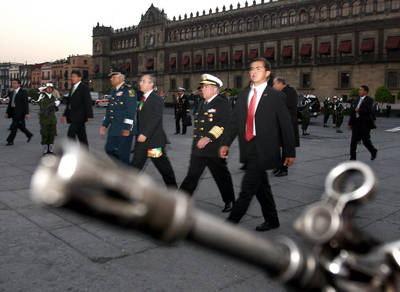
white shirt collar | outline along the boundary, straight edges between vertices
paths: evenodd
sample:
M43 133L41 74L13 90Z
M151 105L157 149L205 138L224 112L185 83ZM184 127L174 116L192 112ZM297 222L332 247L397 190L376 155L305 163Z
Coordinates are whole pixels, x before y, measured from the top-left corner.
M366 95L359 98L362 100L366 97L366 96Z
M149 91L142 96L146 97L144 98L147 99L149 95L153 92L153 89Z
M20 88L19 86L16 90L15 88L15 94L17 94L20 89Z
M114 88L118 91L124 83L123 81L122 83L115 87L117 88Z
M205 100L205 103L209 104L210 103L214 100L217 95L218 97L218 94L217 94L213 96L207 100Z
M257 92L257 96L259 93L263 93L268 84L268 80L263 83L257 86L252 85L251 90L254 91L254 87L255 88Z
M78 87L81 82L80 80L79 82L78 82L75 84L74 85L75 89Z

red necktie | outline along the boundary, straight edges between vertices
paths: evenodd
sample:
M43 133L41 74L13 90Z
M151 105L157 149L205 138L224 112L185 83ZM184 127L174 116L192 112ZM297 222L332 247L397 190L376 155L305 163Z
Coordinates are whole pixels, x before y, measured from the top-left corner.
M254 90L254 94L252 98L248 107L248 111L246 125L246 130L245 137L247 141L249 141L253 139L254 135L254 119L255 109L257 97L257 93L255 87Z

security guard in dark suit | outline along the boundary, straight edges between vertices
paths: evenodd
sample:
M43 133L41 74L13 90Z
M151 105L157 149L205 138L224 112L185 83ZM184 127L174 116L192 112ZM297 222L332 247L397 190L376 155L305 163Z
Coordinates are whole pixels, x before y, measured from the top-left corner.
M228 212L232 209L235 198L231 175L227 167L226 160L218 157L218 150L221 145L221 138L231 118L231 107L226 98L219 95L219 89L223 84L219 78L209 74L203 74L201 82L202 86L202 91L204 100L200 102L198 109L195 114L192 150L189 169L180 189L192 195L198 184L198 182L206 166L210 169L210 171L216 182L225 205L223 212Z
M124 75L120 72L113 72L109 74L112 86L111 96L104 120L100 130L100 135L105 135L106 128L109 127L105 150L107 154L125 163L129 164L131 149L133 138L136 134L136 123L137 97L135 91L124 82Z
M176 130L175 134L179 134L180 132L180 120L182 120L182 135L186 134L187 124L187 117L190 116L190 107L189 98L184 94L186 90L185 88L179 87L178 90L178 95L175 101L175 112L176 126Z

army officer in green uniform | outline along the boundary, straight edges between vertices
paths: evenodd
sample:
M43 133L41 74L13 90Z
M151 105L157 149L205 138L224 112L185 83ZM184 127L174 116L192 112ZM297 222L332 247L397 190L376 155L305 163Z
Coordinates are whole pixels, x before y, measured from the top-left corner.
M57 121L55 113L58 109L60 103L53 94L54 87L52 83L47 83L44 87L38 88L41 92L36 102L39 106L39 120L40 126L41 142L43 149L43 155L50 153L53 153L53 146L55 137L57 134Z
M106 128L109 128L105 150L107 154L125 163L129 164L130 155L133 138L136 133L136 122L137 98L135 91L125 83L125 76L120 72L113 72L109 74L111 83L113 87L110 94L111 96L104 120L100 130L100 135L105 135L106 131Z
M218 151L221 145L221 139L227 126L230 122L231 116L231 107L226 98L219 95L219 91L223 84L219 78L209 74L202 74L201 87L204 100L200 102L198 109L195 114L192 149L189 170L180 188L190 195L192 195L196 188L200 178L205 168L207 166L216 182L225 204L222 212L227 212L231 211L235 199L233 185L231 175L227 167L226 160L218 157Z

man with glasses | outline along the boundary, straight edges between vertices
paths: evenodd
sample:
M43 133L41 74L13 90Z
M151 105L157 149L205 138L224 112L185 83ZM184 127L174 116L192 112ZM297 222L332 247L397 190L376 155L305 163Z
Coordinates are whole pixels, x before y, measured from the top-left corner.
M280 147L284 148L284 165L291 166L295 159L295 139L290 115L286 105L284 93L274 89L267 84L271 74L271 66L265 58L257 58L252 61L249 72L252 86L239 94L234 110L230 125L222 142L222 146L219 151L220 158L227 159L229 147L238 135L240 154L240 161L246 164L246 170L242 181L240 194L227 220L237 224L245 214L254 195L260 203L265 222L256 227L256 231L266 231L280 226L277 212L266 170L279 167L281 163Z
M206 166L208 167L218 187L225 205L222 212L228 212L232 210L233 204L235 199L233 185L231 175L227 167L226 160L218 157L218 150L221 145L221 141L231 118L231 109L227 99L219 95L223 83L218 77L208 74L203 74L201 78L201 89L204 99L199 104L198 109L195 113L194 126L194 131L189 170L180 188L185 191L190 195L192 195L198 184L200 178Z

